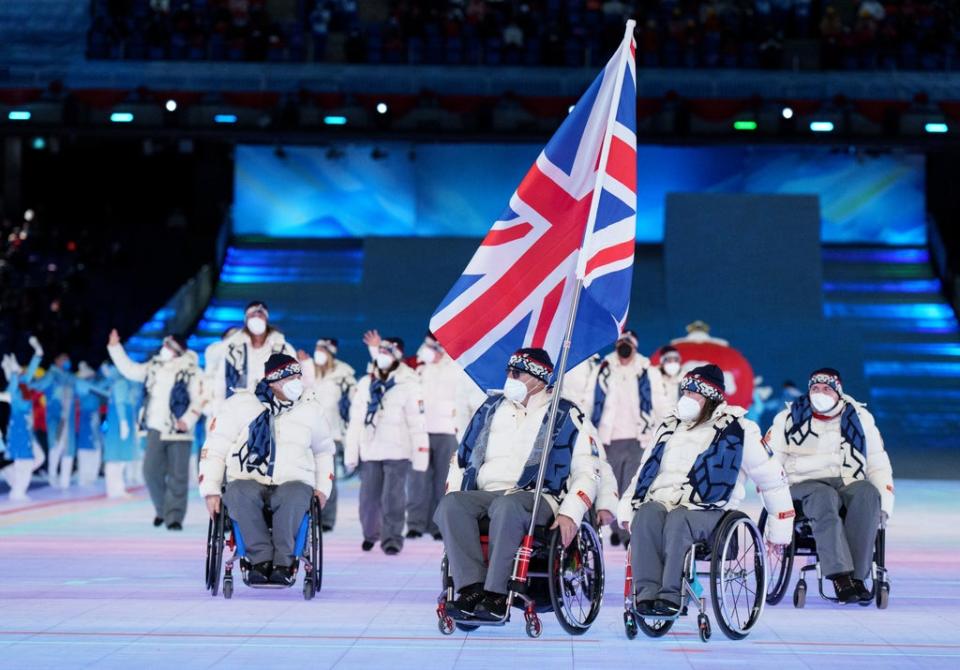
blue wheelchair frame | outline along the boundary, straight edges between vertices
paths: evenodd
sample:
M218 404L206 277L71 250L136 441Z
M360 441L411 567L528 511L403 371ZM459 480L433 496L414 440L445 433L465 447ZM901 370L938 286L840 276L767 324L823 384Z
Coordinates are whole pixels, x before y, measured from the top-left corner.
M308 510L305 514L297 532L294 551L295 558L299 559L302 555L305 548L310 521L310 511ZM239 524L236 520L230 518L233 536L236 547L234 555L230 560L231 564L235 559L246 558L246 550Z

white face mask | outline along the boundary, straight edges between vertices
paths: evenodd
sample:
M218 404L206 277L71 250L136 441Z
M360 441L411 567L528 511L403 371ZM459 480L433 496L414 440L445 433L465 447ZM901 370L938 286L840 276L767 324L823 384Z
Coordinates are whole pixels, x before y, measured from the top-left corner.
M303 392L304 388L303 383L301 379L293 379L282 385L282 391L289 401L295 401L299 399Z
M383 352L376 353L375 362L377 367L382 370L387 370L393 366L396 360L391 354Z
M687 396L682 396L678 402L677 407L677 414L680 419L685 422L695 420L699 415L701 411L700 405L693 399Z
M323 350L316 350L313 357L316 364L322 366L326 365L329 359L329 356L327 352Z
M436 362L437 358L437 351L425 345L418 348L417 357L420 362L426 364L430 364Z
M264 334L267 329L267 323L263 318L254 316L247 320L246 324L247 328L253 335L258 336Z
M824 413L834 408L838 401L829 395L822 393L811 393L810 396L811 403L816 411L819 413Z
M526 385L518 379L508 377L504 384L503 393L506 398L514 402L521 403L526 399L528 392Z
M675 362L666 362L663 367L665 373L670 376L676 376L679 372L681 367L679 363Z
M174 354L168 347L164 346L161 349L158 355L161 361L166 362L171 360L174 358Z

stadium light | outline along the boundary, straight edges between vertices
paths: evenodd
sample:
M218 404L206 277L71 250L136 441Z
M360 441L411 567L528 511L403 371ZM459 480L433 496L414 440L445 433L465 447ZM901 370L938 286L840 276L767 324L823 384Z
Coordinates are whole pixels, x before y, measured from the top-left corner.
M568 108L568 115L570 112L571 114L574 109L574 105L570 105Z
M39 151L46 148L46 140L42 137L35 137L32 141L32 148Z
M794 111L789 107L784 107L781 112L784 119L790 119L794 116Z
M110 121L114 123L131 123L134 119L134 115L129 112L115 112L110 115Z
M388 105L383 102L379 102L376 106L376 111L382 115L387 113L388 109Z
M834 123L827 121L815 121L810 123L810 130L813 132L832 132L834 129Z
M753 131L757 130L758 125L756 121L748 120L739 120L734 122L733 126L735 130L740 131Z
M8 120L15 121L27 121L31 119L32 115L30 111L22 110L12 110L8 112Z
M170 99L166 101L165 106L166 111L171 112L175 112L177 108L177 103L174 99Z
M214 122L220 124L233 124L237 122L238 118L235 114L216 114L214 117Z
M347 125L347 118L344 116L325 116L323 120L325 125Z
M925 132L929 133L940 134L948 132L948 126L946 123L936 122L934 123L926 123L924 127Z

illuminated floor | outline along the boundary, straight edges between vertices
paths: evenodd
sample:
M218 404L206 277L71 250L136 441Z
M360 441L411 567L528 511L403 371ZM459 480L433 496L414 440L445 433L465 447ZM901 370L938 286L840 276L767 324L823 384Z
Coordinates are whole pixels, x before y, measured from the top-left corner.
M109 502L92 490L75 491L72 498L41 490L27 508L0 502L0 668L32 670L74 668L381 668L496 668L541 666L545 668L726 667L828 668L960 667L960 482L898 481L898 508L889 531L889 562L893 584L890 608L838 608L811 598L806 610L794 610L789 603L768 609L755 632L744 642L728 642L717 629L709 644L700 643L691 620L680 621L674 633L661 640L625 640L621 620L622 549L608 549L607 599L596 625L583 637L569 638L548 614L541 640L526 640L520 619L504 629L490 629L444 638L437 633L434 609L441 546L429 539L410 542L399 557L360 553L355 482L344 490L341 525L326 538L324 589L315 601L305 603L298 590L256 592L239 584L231 602L205 594L202 578L206 520L198 500L193 501L184 532L176 534L149 526L152 514L141 494L129 501Z

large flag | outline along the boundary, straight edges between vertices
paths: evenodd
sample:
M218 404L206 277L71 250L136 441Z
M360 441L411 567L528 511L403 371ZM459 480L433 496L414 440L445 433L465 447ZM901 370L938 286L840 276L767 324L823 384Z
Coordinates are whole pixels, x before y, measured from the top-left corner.
M521 182L500 219L495 222L465 270L430 319L430 327L444 347L482 389L502 388L508 356L521 347L541 347L558 361L578 279L583 279L567 370L616 340L627 319L636 233L636 75L633 21L629 20L623 41L614 56L573 108Z

